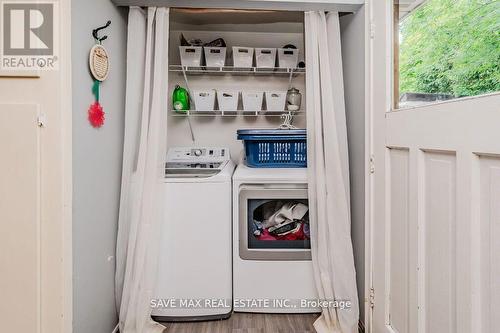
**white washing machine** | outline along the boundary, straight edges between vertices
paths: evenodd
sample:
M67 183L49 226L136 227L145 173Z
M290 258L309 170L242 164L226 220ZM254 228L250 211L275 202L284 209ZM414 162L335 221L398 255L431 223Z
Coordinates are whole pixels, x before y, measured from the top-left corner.
M321 312L318 308L309 306L305 301L318 299L317 292L315 287L311 257L308 222L307 168L250 168L240 163L233 176L233 281L234 311L243 312L284 313L300 313ZM283 223L271 226L280 216Z
M234 169L234 165L230 158L228 148L170 148L167 155L163 197L166 208L162 228L158 280L152 314L153 319L159 321L187 321L216 319L229 317L232 311L232 284L231 239L232 211L231 180Z

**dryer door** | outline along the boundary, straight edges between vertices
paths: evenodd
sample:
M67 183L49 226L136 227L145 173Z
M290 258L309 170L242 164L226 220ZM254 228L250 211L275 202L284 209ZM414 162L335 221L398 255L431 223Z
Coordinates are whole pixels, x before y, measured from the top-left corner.
M279 185L248 185L240 187L239 198L239 255L242 259L251 260L277 260L281 261L292 260L311 260L309 222L307 188L288 187L281 184Z

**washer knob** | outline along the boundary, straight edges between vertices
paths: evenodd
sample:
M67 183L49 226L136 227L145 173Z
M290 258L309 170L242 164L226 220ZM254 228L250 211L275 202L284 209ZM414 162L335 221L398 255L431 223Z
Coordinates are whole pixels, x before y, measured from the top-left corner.
M202 151L201 149L195 149L194 151L194 155L197 156L201 156L203 152Z

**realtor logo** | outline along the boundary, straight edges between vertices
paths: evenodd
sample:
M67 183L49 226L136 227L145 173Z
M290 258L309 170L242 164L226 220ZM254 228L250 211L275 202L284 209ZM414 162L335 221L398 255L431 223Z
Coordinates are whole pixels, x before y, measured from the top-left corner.
M47 70L54 69L57 60L56 53L56 37L55 39L56 16L55 18L57 2L21 2L1 1L2 41L2 58L0 64L1 69L25 70L42 69Z

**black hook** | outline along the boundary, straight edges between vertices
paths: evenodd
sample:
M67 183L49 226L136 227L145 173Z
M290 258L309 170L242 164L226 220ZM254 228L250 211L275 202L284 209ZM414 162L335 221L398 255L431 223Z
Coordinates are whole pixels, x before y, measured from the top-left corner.
M106 39L107 39L108 36L106 35L100 38L98 37L97 33L101 30L107 28L111 23L111 21L109 19L105 25L92 30L92 35L96 41L100 42L99 43Z

